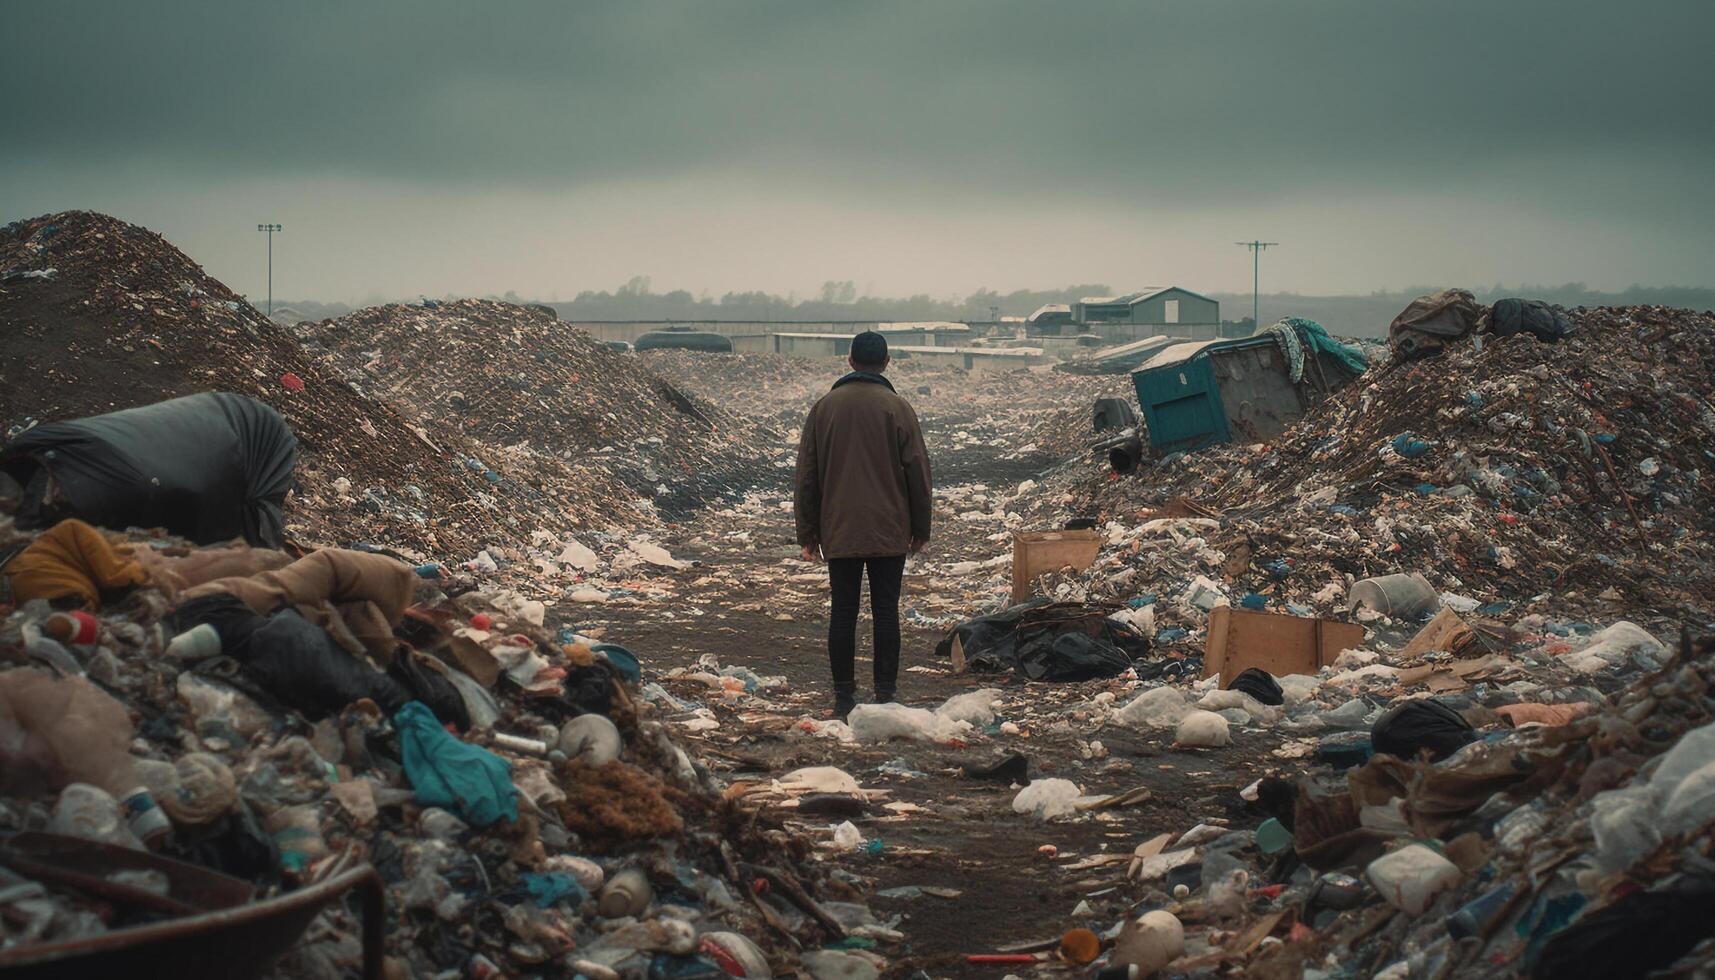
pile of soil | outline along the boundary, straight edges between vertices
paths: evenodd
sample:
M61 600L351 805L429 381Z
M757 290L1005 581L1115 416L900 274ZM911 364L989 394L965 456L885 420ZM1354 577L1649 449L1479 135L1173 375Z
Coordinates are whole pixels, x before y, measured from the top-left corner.
M296 488L287 502L288 534L306 544L369 541L426 557L467 556L498 542L527 540L534 529L573 526L616 509L617 501L599 512L565 511L530 488L494 482L464 463L481 452L469 440L427 431L387 403L359 393L291 336L155 232L94 212L70 211L12 223L0 231L0 322L5 324L5 343L0 345L0 429L93 415L204 391L231 391L257 398L280 410L301 442Z

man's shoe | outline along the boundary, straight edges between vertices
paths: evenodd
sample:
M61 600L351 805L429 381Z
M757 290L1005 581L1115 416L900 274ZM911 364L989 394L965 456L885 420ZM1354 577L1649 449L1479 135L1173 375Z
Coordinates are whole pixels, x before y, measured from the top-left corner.
M878 704L896 703L896 697L895 692L878 690L875 693L872 703Z

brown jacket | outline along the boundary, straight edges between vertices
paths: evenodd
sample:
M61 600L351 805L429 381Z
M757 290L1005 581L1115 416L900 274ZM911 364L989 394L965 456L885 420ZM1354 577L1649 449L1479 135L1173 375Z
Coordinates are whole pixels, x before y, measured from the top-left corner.
M879 375L854 372L844 377L811 408L800 440L796 474L795 513L799 546L820 546L826 558L899 556L907 553L912 539L929 540L931 520L931 480L930 463L917 417L909 404Z

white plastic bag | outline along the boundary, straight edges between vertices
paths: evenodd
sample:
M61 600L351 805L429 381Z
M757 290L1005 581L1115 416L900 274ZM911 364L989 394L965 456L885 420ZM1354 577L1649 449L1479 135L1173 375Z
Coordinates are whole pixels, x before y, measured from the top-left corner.
M1144 692L1115 713L1114 719L1124 724L1135 726L1168 727L1176 724L1191 710L1184 697L1177 689L1169 687L1157 687Z
M848 724L859 743L879 743L898 738L922 741L944 742L969 731L971 727L968 722L950 720L926 709L908 707L897 703L859 705L848 715Z
M1226 719L1212 712L1192 709L1178 724L1175 734L1175 743L1183 747L1222 747L1231 744L1229 725Z
M1049 820L1077 812L1073 802L1082 794L1080 788L1069 780L1057 778L1035 780L1019 791L1012 804L1013 810L1017 813L1030 815L1040 820Z
M952 697L935 710L935 714L954 722L965 722L978 727L989 725L995 720L995 707L1001 692L997 689L989 689L985 688Z

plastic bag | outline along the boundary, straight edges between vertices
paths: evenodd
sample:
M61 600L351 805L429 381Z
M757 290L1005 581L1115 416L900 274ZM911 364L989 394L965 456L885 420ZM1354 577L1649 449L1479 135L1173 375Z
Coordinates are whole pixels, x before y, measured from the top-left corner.
M1029 815L1039 820L1049 820L1076 813L1074 802L1082 793L1081 789L1070 780L1054 778L1034 780L1022 789L1015 797L1012 808L1016 813Z
M1145 691L1115 713L1115 719L1121 723L1134 726L1147 725L1160 728L1176 725L1191 709L1184 697L1177 689L1169 687L1159 687Z
M951 697L935 710L936 714L955 722L963 721L975 726L987 726L995 721L995 713L994 708L1000 694L999 690L985 688Z
M1374 750L1409 761L1417 760L1420 751L1427 750L1434 761L1440 761L1476 739L1475 729L1457 712L1436 699L1417 699L1398 704L1387 710L1372 726L1371 739Z
M859 743L878 743L900 738L922 741L944 742L971 730L969 723L949 719L925 709L909 707L895 703L858 705L848 716L848 724Z
M1222 747L1232 743L1227 719L1217 714L1202 710L1192 710L1181 719L1175 731L1175 743L1184 747Z
M1239 673L1228 686L1229 690L1240 692L1249 696L1263 705L1278 706L1284 704L1284 694L1280 685L1271 674L1259 668L1252 667Z
M129 747L134 728L126 708L84 677L63 677L39 668L17 668L0 673L0 787L9 795L35 795L76 782L89 783L117 796L141 785Z

